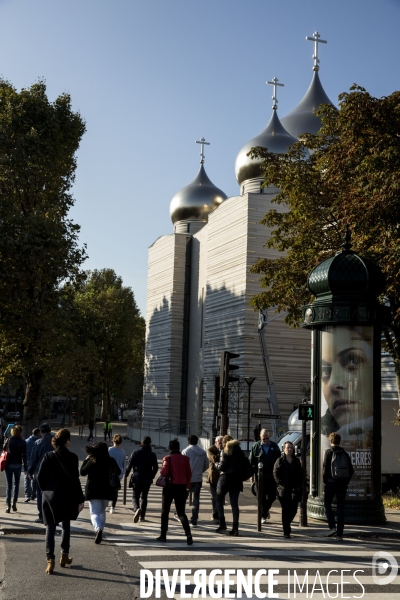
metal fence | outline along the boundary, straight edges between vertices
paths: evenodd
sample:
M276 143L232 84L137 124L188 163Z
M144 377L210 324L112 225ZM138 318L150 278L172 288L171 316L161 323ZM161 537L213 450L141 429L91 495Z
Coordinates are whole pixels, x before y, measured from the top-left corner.
M201 435L200 430L193 427L192 422L180 421L175 424L166 422L161 420L151 419L136 419L129 417L127 425L127 438L133 441L140 442L146 436L150 437L153 445L165 448L167 448L171 439L178 439L182 448L187 447L187 438L191 432L196 434L199 438L198 445L206 451L212 443L210 433L204 432L208 435Z

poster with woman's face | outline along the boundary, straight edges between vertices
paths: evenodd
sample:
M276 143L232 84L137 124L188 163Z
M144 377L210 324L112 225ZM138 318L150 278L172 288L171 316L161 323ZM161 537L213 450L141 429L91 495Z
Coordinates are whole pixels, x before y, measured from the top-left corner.
M373 433L373 330L371 326L348 327L344 326L327 326L321 333L321 351L320 362L321 384L321 467L320 482L322 486L322 463L325 450L330 447L328 437L331 432L338 432L341 437L341 445L350 455L355 472L349 486L347 498L352 499L366 499L372 497L372 473Z

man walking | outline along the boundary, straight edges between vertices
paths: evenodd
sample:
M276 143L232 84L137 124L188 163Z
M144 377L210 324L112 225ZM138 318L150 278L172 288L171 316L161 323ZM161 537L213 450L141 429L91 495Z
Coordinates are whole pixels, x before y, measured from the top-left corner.
M190 520L192 526L196 527L198 519L200 502L200 493L202 485L202 474L206 471L209 466L209 461L206 452L198 446L198 437L195 435L189 435L188 440L189 446L182 451L182 455L186 455L189 459L192 474L189 494L191 491L193 500L192 516Z
M254 474L252 480L255 481L258 476L259 463L262 464L263 485L262 500L262 523L266 523L266 520L270 518L269 510L276 497L276 482L273 475L273 470L275 462L281 455L279 448L275 442L271 441L267 430L262 429L260 433L260 440L253 445L249 456L249 460L252 466Z
M52 451L53 449L51 442L54 434L51 433L51 426L47 423L43 423L40 427L41 438L35 442L31 455L31 463L28 469L29 475L37 480L37 476L43 458L46 453ZM38 523L43 523L42 502L42 493L39 485L36 487L37 496L38 518L34 521Z
M32 435L26 440L27 458L27 470L25 473L24 481L25 487L25 498L24 502L26 503L31 500L35 500L36 498L37 483L36 479L32 479L28 472L31 464L31 457L34 445L40 438L40 428L36 428L32 431Z
M87 441L92 441L93 439L94 421L93 417L89 418L88 429L89 427L89 435L87 439Z
M212 507L213 511L212 518L214 524L219 524L219 520L217 504L217 486L218 480L220 476L220 471L216 468L216 464L220 462L220 454L223 449L223 436L217 436L215 440L215 444L210 447L207 452L208 457L209 461L208 474L208 481L210 485L210 490L212 501Z
M108 416L105 421L103 426L104 434L104 440L106 443L107 439L107 435L109 441L111 440L112 430L112 424L110 421L110 417Z
M140 517L140 521L145 521L145 517L147 506L147 501L149 489L158 470L158 464L156 454L152 451L151 444L151 437L145 436L141 442L140 448L132 453L124 476L127 477L132 469L133 472L129 486L133 488L132 498L134 515L133 522L137 523Z
M329 435L331 447L325 451L323 466L324 502L326 514L330 531L329 530L328 537L336 535L337 540L343 540L345 500L348 486L354 472L350 456L340 445L341 437L338 433L334 432ZM333 498L336 494L337 505L337 531L335 527L335 519L332 507Z

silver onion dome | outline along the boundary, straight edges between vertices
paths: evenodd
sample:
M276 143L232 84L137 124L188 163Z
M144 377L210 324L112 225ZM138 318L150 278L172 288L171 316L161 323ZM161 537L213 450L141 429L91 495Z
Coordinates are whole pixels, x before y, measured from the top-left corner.
M315 113L319 108L321 104L326 104L333 105L322 87L317 69L315 69L311 83L305 95L296 108L282 119L282 124L290 134L298 138L305 133L316 134L319 130L322 124L322 120L321 116L316 116Z
M173 224L182 220L193 220L206 221L209 213L219 206L228 196L213 184L205 172L204 166L201 162L200 168L194 180L175 194L170 204L170 216Z
M298 141L298 140L289 133L283 126L278 116L275 107L273 113L269 122L265 129L258 135L245 144L238 153L235 164L235 174L239 185L245 180L262 177L262 171L261 167L262 159L251 159L247 154L253 147L260 146L268 149L268 151L279 154L286 152L289 146Z

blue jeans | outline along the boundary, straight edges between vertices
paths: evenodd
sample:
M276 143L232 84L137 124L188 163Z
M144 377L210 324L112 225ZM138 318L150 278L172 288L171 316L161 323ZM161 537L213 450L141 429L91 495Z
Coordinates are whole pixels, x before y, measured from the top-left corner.
M22 465L11 465L6 467L5 472L7 481L6 498L6 503L8 506L11 505L11 494L13 483L13 479L14 477L13 499L13 503L17 502L18 498L19 490L20 479L21 475Z
M96 532L104 529L106 520L106 509L108 505L109 499L93 499L89 501L89 504L91 521L95 531Z
M31 480L29 476L25 472L24 482L25 494L25 498L33 499L32 498L32 497L37 495L37 483L36 479Z

